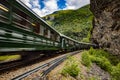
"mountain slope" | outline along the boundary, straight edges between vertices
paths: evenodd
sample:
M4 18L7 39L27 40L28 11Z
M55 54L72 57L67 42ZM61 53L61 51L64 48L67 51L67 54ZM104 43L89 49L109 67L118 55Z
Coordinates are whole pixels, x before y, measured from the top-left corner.
M77 40L87 42L89 42L90 35L90 31L92 27L92 20L93 16L89 9L89 5L86 6L76 10L63 10L55 12L52 14L48 15L42 18L45 20L52 26L61 33L65 34L65 35Z

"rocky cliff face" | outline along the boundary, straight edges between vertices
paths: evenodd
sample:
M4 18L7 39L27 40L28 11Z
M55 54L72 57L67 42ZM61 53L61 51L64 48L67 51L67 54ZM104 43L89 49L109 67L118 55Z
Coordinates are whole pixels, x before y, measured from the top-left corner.
M92 36L92 40L93 42L98 44L98 45L111 53L115 55L119 55L118 54L120 55L120 0L91 0L90 9L94 15L93 26Z

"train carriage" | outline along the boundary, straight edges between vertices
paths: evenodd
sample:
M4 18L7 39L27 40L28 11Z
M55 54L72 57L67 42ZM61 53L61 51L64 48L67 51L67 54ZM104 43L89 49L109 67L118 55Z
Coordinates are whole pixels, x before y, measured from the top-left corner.
M62 50L67 51L81 49L87 49L91 47L96 47L96 45L95 44L85 43L79 42L66 36L61 34L58 32L53 28L49 25L34 12L29 8L22 2L19 0L0 0L0 52L20 51L26 51L43 50Z
M80 42L71 38L66 36L62 34L61 33L61 37L62 41L61 39L62 43L62 47L61 45L62 49L69 51L74 50L78 50L89 49L91 47L97 48L97 45L95 44L88 43Z
M60 46L60 36L58 32L51 27L35 13L30 9L22 2L19 0L0 0L0 52L9 51L17 51L28 50L58 50Z

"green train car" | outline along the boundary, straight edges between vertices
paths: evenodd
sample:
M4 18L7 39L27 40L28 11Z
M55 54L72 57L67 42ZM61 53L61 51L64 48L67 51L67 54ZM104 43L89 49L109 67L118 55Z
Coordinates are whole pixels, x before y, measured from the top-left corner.
M20 51L26 51L43 50L69 50L87 48L91 46L97 46L92 44L81 43L70 38L61 34L58 32L53 28L49 25L42 19L33 11L29 8L22 2L19 0L0 0L0 52Z
M0 51L11 51L32 50L58 50L60 47L60 34L55 30L51 27L44 21L35 13L25 5L19 0L0 0Z

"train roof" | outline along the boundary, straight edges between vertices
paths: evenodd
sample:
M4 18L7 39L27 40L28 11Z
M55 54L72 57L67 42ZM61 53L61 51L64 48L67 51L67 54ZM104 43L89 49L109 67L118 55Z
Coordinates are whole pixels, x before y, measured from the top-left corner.
M60 35L60 33L52 27L44 20L37 14L31 9L20 0L14 0L25 8L30 12L36 16L38 19L39 17L39 20L45 24L47 24L45 25L54 31L58 34Z

